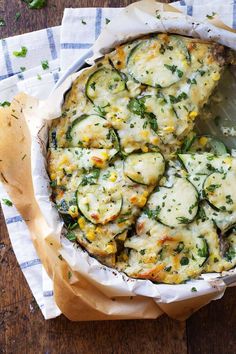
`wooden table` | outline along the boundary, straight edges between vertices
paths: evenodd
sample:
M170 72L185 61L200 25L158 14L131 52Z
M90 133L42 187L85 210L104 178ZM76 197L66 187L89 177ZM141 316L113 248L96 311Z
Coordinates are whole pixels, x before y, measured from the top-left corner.
M99 353L138 353L183 354L187 353L226 354L236 353L236 302L235 298L236 292L235 288L228 289L223 299L212 303L198 312L185 322L178 322L163 316L157 320L121 321L111 321L80 323L72 323L62 316L56 319L45 322L37 305L19 268L9 241L3 216L1 213L0 218L0 353L14 353L18 354L31 353L60 353L67 354L82 353L86 354ZM6 20L6 27L0 27L0 34L1 38L60 24L64 7L111 6L125 6L133 1L125 0L48 0L47 8L35 11L27 9L26 4L19 0L0 0L0 16ZM19 20L15 22L15 15L18 11L22 14Z

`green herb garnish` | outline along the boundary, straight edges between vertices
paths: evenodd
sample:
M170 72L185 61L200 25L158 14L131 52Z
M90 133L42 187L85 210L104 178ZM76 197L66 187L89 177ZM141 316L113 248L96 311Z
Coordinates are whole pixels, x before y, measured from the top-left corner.
M40 9L46 6L47 4L47 0L23 0L26 4L27 2L28 7L31 9Z
M3 107L9 106L12 104L8 101L2 101L4 102L0 102L0 106Z
M25 46L22 46L20 51L13 51L13 55L17 57L26 57L28 50Z
M2 201L2 203L10 207L14 205L13 204L10 200L3 198Z
M43 60L42 62L41 60L41 65L43 69L44 70L49 69L49 65L48 60Z

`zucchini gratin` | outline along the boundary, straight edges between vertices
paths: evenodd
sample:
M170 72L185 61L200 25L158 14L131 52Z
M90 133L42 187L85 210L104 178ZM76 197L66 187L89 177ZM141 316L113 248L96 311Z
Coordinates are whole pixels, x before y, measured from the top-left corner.
M211 95L232 55L229 50L218 44L176 35L156 34L138 39L120 46L100 60L92 67L83 70L73 83L64 100L61 117L53 121L50 129L48 155L48 170L51 181L52 197L65 223L65 235L70 241L80 245L104 264L124 272L129 276L167 283L180 283L208 272L221 272L236 266L236 183L236 159L229 154L224 144L213 137L196 135L193 131L194 122Z

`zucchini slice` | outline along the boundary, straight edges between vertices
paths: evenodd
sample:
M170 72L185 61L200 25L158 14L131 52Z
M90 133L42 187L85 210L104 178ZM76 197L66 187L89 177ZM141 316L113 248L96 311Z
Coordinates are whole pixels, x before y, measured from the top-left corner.
M176 178L175 182L171 188L167 187L160 187L150 198L148 203L148 207L151 212L156 213L156 219L165 225L171 227L175 227L192 222L197 214L198 208L198 194L196 189L187 179L183 178Z
M186 58L187 49L184 42L180 39L173 36L168 37L169 41L168 43L160 36L156 36L148 40L147 39L143 40L134 48L132 50L128 58L127 63L128 72L134 79L143 84L154 87L167 87L177 82L183 78L189 68L189 64ZM179 45L180 41L183 45Z
M210 153L216 156L219 156L227 154L227 149L223 142L214 137L205 135L201 135L203 136L199 136L195 137L187 151L191 152L192 153L200 153L205 152Z
M82 185L78 188L77 195L77 199L78 207L82 214L90 221L94 224L105 224L115 219L120 213L122 206L122 197L120 192L116 190L109 189L99 185Z
M217 210L231 212L236 209L236 175L232 170L227 173L223 173L215 172L209 175L206 179L204 183L204 195L210 204L216 208Z
M163 156L159 153L151 152L146 153L138 153L130 154L126 159L124 163L124 174L134 182L146 185L153 185L157 184L157 183L164 173L165 167L165 162Z
M231 168L233 159L231 156L214 156L213 154L209 153L204 153L202 154L178 154L178 157L182 163L189 174L208 175L211 173L216 171L221 172L225 172L229 170Z
M113 69L107 68L102 68L92 73L88 80L85 89L87 97L96 105L102 106L102 107L106 106L109 102L109 95L114 95L126 89L125 82L122 78L118 71Z
M80 147L101 148L115 148L119 150L119 143L118 138L114 130L109 127L109 122L105 119L100 116L93 114L95 115L83 115L82 117L75 120L72 125L70 132L71 141L70 146L76 147L76 146Z

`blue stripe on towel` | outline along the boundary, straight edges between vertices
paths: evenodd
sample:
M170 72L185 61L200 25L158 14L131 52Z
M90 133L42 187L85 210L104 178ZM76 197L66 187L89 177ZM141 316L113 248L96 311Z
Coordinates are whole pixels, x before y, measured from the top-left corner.
M22 270L25 269L29 268L33 266L41 264L41 263L40 259L32 259L34 260L23 262L24 263L20 263L20 267Z
M187 5L187 15L192 16L193 12L193 7L189 5L188 7Z
M54 293L52 292L54 291L44 291L43 294L44 297L52 297Z
M91 47L92 45L92 43L61 43L61 49L87 49Z
M23 220L23 218L19 215L16 216L7 218L6 219L6 223L7 225L10 224L18 222L22 222Z
M233 20L232 25L233 29L236 29L236 0L234 0L233 3Z
M58 72L53 72L53 77L55 84L58 82L59 78L59 76Z
M96 11L95 27L95 38L96 40L99 35L100 35L101 29L102 14L102 10L101 8L97 8Z
M56 57L58 57L55 43L53 32L51 28L47 28L47 36L50 49L51 53L51 56L53 60L58 58Z
M5 39L3 39L1 40L3 52L4 56L5 62L6 67L8 76L9 77L14 75L11 61L8 49L7 43Z

